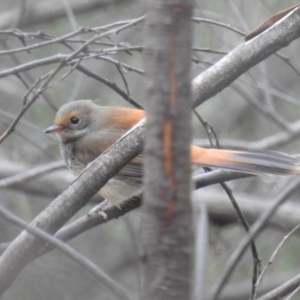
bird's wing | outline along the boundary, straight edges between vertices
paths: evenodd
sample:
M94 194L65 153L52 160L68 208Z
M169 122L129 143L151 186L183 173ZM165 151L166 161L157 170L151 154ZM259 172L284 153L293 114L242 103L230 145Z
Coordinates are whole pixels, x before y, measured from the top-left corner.
M117 174L130 177L137 178L141 179L143 175L143 162L144 158L143 155L139 155L129 163Z
M194 146L191 146L191 161L192 165L207 167L216 167L235 170L257 175L292 175L300 173L300 164L299 159L290 156L283 153L270 151L237 151L213 149L206 149ZM139 155L124 167L119 173L121 175L141 180L143 174L143 165L144 157L143 155Z

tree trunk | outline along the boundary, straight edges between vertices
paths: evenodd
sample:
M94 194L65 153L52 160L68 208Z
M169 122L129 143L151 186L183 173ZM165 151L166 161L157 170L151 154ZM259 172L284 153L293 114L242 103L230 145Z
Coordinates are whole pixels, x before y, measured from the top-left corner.
M191 279L192 227L192 217L190 199L190 152L189 147L191 140L191 111L190 70L191 24L190 19L192 11L193 0L168 1L164 0L149 0L146 25L146 48L144 57L146 74L147 123L145 147L145 187L142 231L141 235L143 256L143 276L142 299L189 299Z

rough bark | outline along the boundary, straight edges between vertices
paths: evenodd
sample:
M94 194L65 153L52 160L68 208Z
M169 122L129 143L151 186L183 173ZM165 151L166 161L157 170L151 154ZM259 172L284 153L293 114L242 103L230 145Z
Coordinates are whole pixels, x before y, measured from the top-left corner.
M148 6L146 28L146 48L144 57L146 73L146 91L148 115L146 130L145 151L146 156L145 165L145 178L144 209L142 232L143 262L143 276L142 299L189 299L190 289L190 267L192 232L192 221L190 199L190 168L189 147L191 140L191 116L190 65L191 27L190 19L193 1L176 1L148 0Z

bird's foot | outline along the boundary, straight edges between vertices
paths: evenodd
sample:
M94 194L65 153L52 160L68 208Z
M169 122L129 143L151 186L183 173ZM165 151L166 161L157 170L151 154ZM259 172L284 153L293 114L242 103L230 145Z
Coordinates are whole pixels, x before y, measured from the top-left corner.
M108 218L107 214L103 211L105 207L106 208L110 204L108 200L106 199L99 204L95 206L89 211L88 216L89 217L91 217L96 214L99 215L101 215L106 221Z

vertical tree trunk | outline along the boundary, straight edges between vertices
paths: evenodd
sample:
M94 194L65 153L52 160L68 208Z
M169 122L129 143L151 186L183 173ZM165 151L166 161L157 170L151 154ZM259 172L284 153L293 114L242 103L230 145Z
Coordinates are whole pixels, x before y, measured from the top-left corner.
M143 256L143 276L142 299L164 299L189 299L191 282L190 277L192 273L190 269L192 248L192 219L190 199L190 158L189 147L191 140L191 113L190 68L191 26L192 0L148 0L146 28L146 47L144 59L146 72L146 94L148 115L145 146L145 186L142 231L141 235Z

